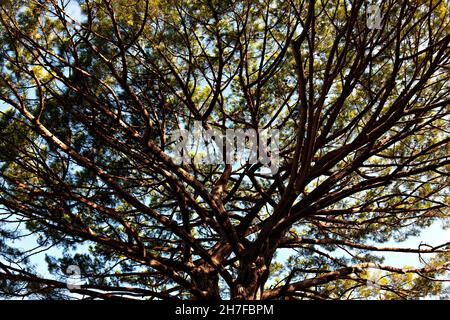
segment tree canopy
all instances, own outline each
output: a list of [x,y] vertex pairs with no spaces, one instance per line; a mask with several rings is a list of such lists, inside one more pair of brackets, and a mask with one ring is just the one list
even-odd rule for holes
[[[448,0],[380,1],[377,12],[369,1],[252,0],[248,1],[195,0],[191,1],[157,0],[2,0],[0,14],[0,296],[57,299],[85,298],[180,299],[411,299],[433,296],[444,297],[450,262],[449,243],[431,247],[424,238],[420,247],[386,246],[387,242],[406,240],[437,221],[448,225],[450,214],[450,17]],[[223,132],[228,129],[279,130],[277,171],[269,171],[264,163],[178,163],[174,158],[172,132],[193,127],[194,123]],[[384,264],[382,252],[414,253],[420,256],[422,265],[401,267]],[[79,287],[67,289],[67,267],[79,265],[84,283]],[[38,270],[30,257],[45,254],[47,275]],[[371,23],[378,12],[379,25]]]

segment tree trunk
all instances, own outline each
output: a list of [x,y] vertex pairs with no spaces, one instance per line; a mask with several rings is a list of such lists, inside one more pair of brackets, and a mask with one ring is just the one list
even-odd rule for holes
[[267,258],[260,254],[255,261],[248,261],[246,258],[242,259],[237,280],[237,284],[232,291],[231,295],[231,299],[236,300],[261,300],[263,290],[268,277],[271,258]]
[[210,267],[206,265],[201,265],[195,269],[192,275],[191,275],[193,283],[197,289],[201,290],[207,293],[204,299],[210,299],[219,300],[220,298],[219,281],[219,277],[217,271]]

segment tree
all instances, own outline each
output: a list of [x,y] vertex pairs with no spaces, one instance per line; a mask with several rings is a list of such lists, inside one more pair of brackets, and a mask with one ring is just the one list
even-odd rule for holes
[[[449,1],[384,1],[375,8],[365,1],[261,1],[83,0],[66,2],[53,0],[3,1],[0,15],[1,69],[0,203],[1,211],[0,293],[4,296],[29,296],[49,298],[93,297],[98,298],[195,299],[344,299],[367,298],[406,299],[446,294],[443,282],[450,264],[448,243],[433,247],[425,243],[417,248],[382,246],[389,240],[403,241],[436,221],[449,224],[450,124],[450,40]],[[206,129],[268,129],[279,130],[278,168],[272,173],[262,163],[176,163],[170,134],[179,129],[191,129],[196,122]],[[419,253],[424,266],[402,268],[386,265],[378,252]],[[64,271],[71,265],[79,266],[85,283],[80,287],[67,290]],[[38,274],[29,257],[45,251],[50,276]],[[36,241],[36,249],[22,249],[20,240]]]

